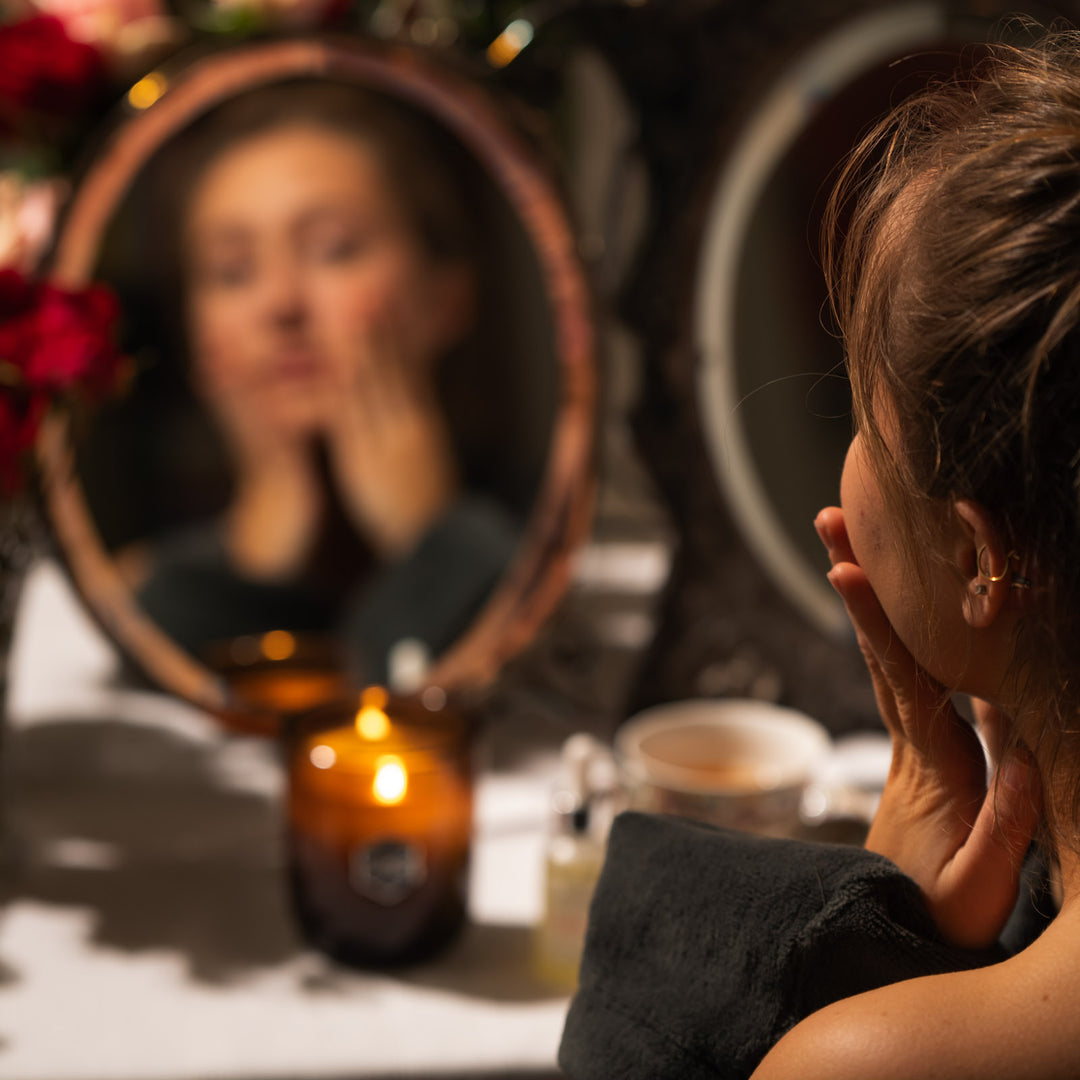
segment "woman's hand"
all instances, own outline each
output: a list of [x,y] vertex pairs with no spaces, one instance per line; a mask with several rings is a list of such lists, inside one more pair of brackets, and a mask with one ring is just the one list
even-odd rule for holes
[[[944,688],[919,666],[894,631],[850,547],[841,509],[825,508],[814,522],[833,562],[829,580],[844,601],[872,679],[879,710],[892,739],[893,752],[889,776],[865,846],[891,859],[917,883],[943,936],[955,945],[980,948],[996,941],[1015,903],[1021,864],[1039,819],[1041,790],[1035,764],[1026,751],[1018,747],[997,761],[992,784],[987,790],[985,757],[976,733],[958,714]],[[986,738],[993,753],[997,750],[1002,718],[991,706],[979,702],[975,714],[987,727]]]
[[415,347],[410,347],[407,319],[388,311],[366,331],[352,370],[333,372],[327,384],[326,436],[342,499],[357,527],[385,559],[405,555],[449,505],[458,491],[457,466],[450,438],[434,392],[426,362],[417,359]]

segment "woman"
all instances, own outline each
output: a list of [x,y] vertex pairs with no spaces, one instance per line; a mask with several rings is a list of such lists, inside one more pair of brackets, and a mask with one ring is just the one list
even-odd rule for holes
[[[743,837],[676,822],[618,821],[593,909],[580,991],[569,1017],[559,1060],[575,1080],[604,1075],[603,1063],[633,1040],[633,1062],[621,1075],[753,1077],[757,1080],[1075,1077],[1080,1048],[1080,677],[1080,34],[1063,32],[1028,48],[994,47],[973,73],[904,103],[871,134],[846,168],[831,205],[831,285],[850,370],[857,429],[843,471],[840,506],[822,510],[816,524],[833,564],[829,577],[852,617],[893,745],[892,767],[864,850]],[[1048,868],[1046,893],[1018,890],[1026,855],[1035,852]],[[636,936],[615,956],[606,941],[628,924]],[[646,1007],[619,987],[649,985],[653,1003]],[[971,698],[974,727],[953,706],[953,694]]]
[[[852,378],[858,428],[845,465],[840,508],[825,509],[816,522],[833,564],[830,576],[855,624],[893,744],[892,770],[866,846],[892,859],[915,880],[943,937],[959,945],[987,945],[998,937],[1013,906],[1022,854],[1037,834],[1050,860],[1058,913],[1039,939],[999,964],[892,985],[833,1005],[798,1025],[767,1057],[755,1077],[1075,1076],[1080,1040],[1074,1004],[1080,994],[1080,844],[1078,838],[1080,606],[1078,473],[1080,435],[1080,35],[1064,33],[1028,50],[997,49],[971,84],[941,90],[900,110],[870,145],[885,150],[853,217],[834,278]],[[969,694],[996,773],[988,792],[978,740],[948,702],[949,690]],[[846,173],[850,185],[869,150]]]

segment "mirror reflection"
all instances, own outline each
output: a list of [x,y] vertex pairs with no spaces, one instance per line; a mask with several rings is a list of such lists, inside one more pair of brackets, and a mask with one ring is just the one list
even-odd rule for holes
[[515,553],[544,468],[555,406],[556,367],[540,269],[523,229],[492,179],[442,124],[386,94],[343,82],[299,78],[247,90],[196,119],[148,160],[110,222],[96,271],[119,291],[125,314],[125,344],[138,370],[130,393],[99,416],[78,446],[78,469],[95,524],[142,609],[181,647],[203,660],[221,660],[223,643],[282,629],[333,642],[353,679],[385,681],[397,644],[419,642],[421,659],[440,655],[467,630]]

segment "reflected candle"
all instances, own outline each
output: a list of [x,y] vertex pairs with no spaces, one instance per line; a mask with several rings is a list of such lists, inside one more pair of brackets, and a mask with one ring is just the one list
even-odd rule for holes
[[217,714],[230,729],[249,734],[278,734],[282,729],[283,720],[308,712],[320,705],[342,698],[350,689],[341,643],[323,635],[297,634],[280,629],[257,635],[245,635],[209,645],[204,652],[204,660],[223,678],[228,688],[231,703]]
[[350,964],[379,965],[420,959],[447,943],[464,922],[472,816],[471,752],[468,726],[462,716],[446,707],[444,694],[432,687],[416,698],[391,697],[380,687],[370,687],[355,702],[321,707],[298,724],[289,759],[289,846],[291,887],[297,918],[311,944]]

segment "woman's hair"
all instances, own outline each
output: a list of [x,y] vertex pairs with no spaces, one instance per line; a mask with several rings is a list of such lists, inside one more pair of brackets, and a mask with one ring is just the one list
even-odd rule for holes
[[292,126],[315,127],[355,139],[371,148],[427,254],[439,260],[465,260],[471,255],[473,239],[458,167],[464,151],[442,126],[426,115],[390,97],[351,84],[311,79],[297,79],[255,88],[229,100],[203,116],[180,135],[166,165],[166,182],[174,192],[164,200],[178,207],[178,219],[186,218],[186,204],[200,176],[219,156],[251,138]]
[[870,133],[845,167],[826,214],[826,264],[834,312],[845,342],[856,420],[889,503],[904,526],[899,538],[917,575],[932,545],[943,499],[972,498],[989,510],[1019,557],[1009,568],[1032,579],[1017,633],[1015,667],[1026,706],[1037,704],[1045,717],[1043,732],[1061,750],[1080,709],[1080,33],[1060,31],[1027,48],[994,44],[967,72],[906,101]]

